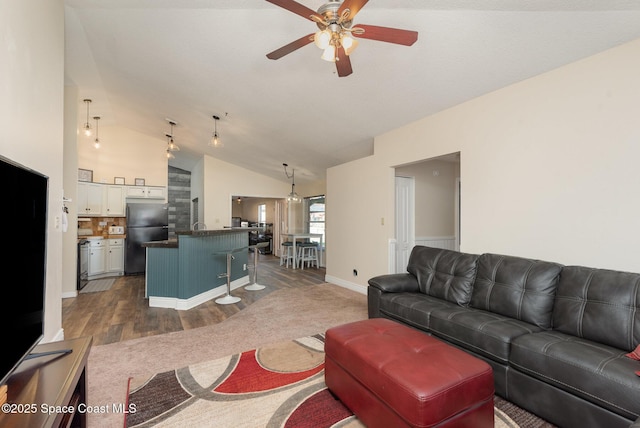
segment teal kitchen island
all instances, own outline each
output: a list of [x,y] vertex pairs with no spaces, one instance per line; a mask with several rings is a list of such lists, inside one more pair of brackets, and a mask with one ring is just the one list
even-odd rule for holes
[[[249,244],[249,233],[259,229],[243,227],[211,230],[176,231],[177,239],[149,242],[142,244],[146,249],[146,272],[145,285],[150,307],[174,308],[180,310],[187,310],[214,298],[227,294],[227,279],[224,275],[227,270],[227,258],[219,253],[246,248]],[[231,290],[249,283],[249,279],[247,267],[248,257],[247,251],[235,251],[231,266]]]

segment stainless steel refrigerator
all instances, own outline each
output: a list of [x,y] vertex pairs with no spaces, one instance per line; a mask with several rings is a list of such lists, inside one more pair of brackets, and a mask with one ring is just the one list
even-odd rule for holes
[[141,274],[145,272],[146,260],[146,250],[141,244],[145,242],[168,240],[168,208],[166,204],[142,203],[128,203],[126,209],[126,237],[125,260],[124,270],[126,275]]

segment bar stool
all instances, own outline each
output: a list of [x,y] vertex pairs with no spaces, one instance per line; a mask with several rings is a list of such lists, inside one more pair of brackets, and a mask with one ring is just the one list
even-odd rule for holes
[[258,274],[257,276],[258,268],[258,257],[261,248],[266,248],[269,244],[269,242],[261,242],[254,245],[249,246],[248,249],[253,249],[254,255],[254,273],[253,284],[246,286],[244,290],[255,291],[261,290],[265,288],[265,286],[258,283]]
[[226,278],[226,296],[216,299],[215,302],[219,304],[233,304],[238,302],[242,299],[231,295],[231,272],[232,260],[236,258],[232,255],[241,251],[246,251],[247,247],[246,247],[216,252],[213,253],[214,256],[226,256],[226,272],[219,274],[217,278]]
[[281,243],[282,252],[281,250],[280,266],[285,265],[289,268],[289,264],[293,265],[295,259],[293,251],[293,242],[289,241]]
[[301,269],[304,269],[305,262],[307,263],[307,267],[311,267],[315,262],[315,268],[319,267],[318,254],[318,244],[314,242],[305,242],[297,245],[300,251],[298,258],[300,265]]

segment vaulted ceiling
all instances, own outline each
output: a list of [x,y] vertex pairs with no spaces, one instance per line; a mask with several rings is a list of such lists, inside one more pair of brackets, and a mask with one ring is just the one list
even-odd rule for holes
[[[462,102],[640,37],[640,1],[624,0],[370,0],[360,11],[353,22],[418,31],[418,41],[410,47],[363,39],[350,58],[354,73],[347,77],[337,77],[335,65],[320,59],[321,51],[311,43],[278,60],[268,60],[266,54],[318,29],[312,22],[264,0],[65,0],[66,52],[66,84],[77,85],[80,98],[92,98],[91,112],[102,116],[101,126],[122,126],[159,139],[159,150],[164,150],[165,135],[169,130],[167,117],[178,122],[173,134],[181,149],[169,164],[188,170],[203,153],[286,182],[281,163],[285,162],[296,169],[296,182],[324,179],[326,168],[371,154],[374,137]],[[225,147],[215,149],[207,145],[214,129],[213,114],[221,117],[216,126]],[[320,0],[298,0],[303,5],[316,11],[324,2]]]

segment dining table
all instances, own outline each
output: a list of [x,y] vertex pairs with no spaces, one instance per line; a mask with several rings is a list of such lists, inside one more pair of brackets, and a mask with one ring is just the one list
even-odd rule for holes
[[285,233],[281,235],[283,237],[282,242],[288,240],[292,241],[293,253],[293,269],[296,269],[298,260],[298,255],[296,245],[298,240],[303,240],[315,238],[319,239],[318,257],[319,261],[319,266],[323,266],[323,234],[317,233]]

